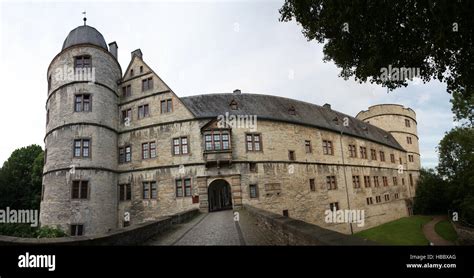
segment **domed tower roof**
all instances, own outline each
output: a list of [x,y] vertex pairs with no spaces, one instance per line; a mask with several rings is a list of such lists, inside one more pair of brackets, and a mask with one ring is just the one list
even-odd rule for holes
[[84,25],[76,28],[71,31],[63,43],[62,50],[71,46],[79,44],[92,44],[100,47],[108,51],[108,48],[103,35],[94,28],[90,26]]

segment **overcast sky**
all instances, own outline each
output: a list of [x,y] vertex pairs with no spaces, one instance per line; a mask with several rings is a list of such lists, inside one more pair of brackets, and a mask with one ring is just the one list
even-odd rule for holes
[[417,116],[422,166],[431,168],[437,164],[436,146],[446,131],[454,127],[446,86],[436,81],[425,84],[411,84],[406,88],[396,90],[388,94],[386,89],[370,84],[360,84],[352,80],[346,81],[338,77],[339,71],[333,63],[323,63],[322,45],[307,41],[301,32],[301,27],[294,22],[284,23],[278,21],[279,15],[278,10],[285,1],[225,1],[136,3],[132,2],[73,3],[51,2],[0,2],[0,45],[1,107],[0,166],[16,148],[34,144],[44,145],[47,87],[46,70],[53,57],[60,52],[62,44],[69,31],[82,24],[82,11],[87,10],[88,24],[98,29],[108,42],[118,42],[120,63],[124,71],[130,60],[130,52],[138,48],[142,50],[144,59],[178,96],[230,92],[238,87],[244,93],[256,93],[277,95],[319,104],[330,103],[334,109],[354,116],[371,105],[383,103],[395,103],[410,107],[415,110]]

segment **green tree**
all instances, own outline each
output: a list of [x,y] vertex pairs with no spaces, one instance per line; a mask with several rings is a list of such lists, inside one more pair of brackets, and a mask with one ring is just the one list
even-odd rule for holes
[[385,86],[392,90],[408,84],[407,79],[384,78],[380,71],[390,65],[394,68],[415,68],[420,70],[420,78],[425,82],[435,79],[446,82],[448,93],[454,93],[452,110],[458,119],[470,119],[472,124],[474,81],[473,61],[474,55],[474,2],[466,0],[449,1],[443,0],[415,1],[417,0],[395,1],[367,0],[363,1],[329,0],[286,0],[280,11],[280,21],[296,20],[302,27],[304,36],[309,40],[315,40],[320,43],[324,43],[324,61],[333,61],[341,70],[340,76],[345,78],[354,77],[356,81],[363,82],[367,81]]
[[415,214],[439,214],[446,213],[450,207],[451,201],[448,183],[442,179],[440,175],[436,173],[433,169],[421,169],[420,173],[420,177],[418,182],[415,201],[414,206],[414,210]]
[[38,158],[44,154],[41,147],[37,145],[29,145],[31,146],[21,148],[14,151],[0,170],[0,207],[9,207],[15,209],[39,209],[39,200],[41,192],[42,162],[42,158]]

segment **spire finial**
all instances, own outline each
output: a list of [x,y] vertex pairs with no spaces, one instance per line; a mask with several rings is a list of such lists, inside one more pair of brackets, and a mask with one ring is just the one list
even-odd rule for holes
[[87,19],[86,16],[86,11],[83,11],[82,13],[84,16],[83,20],[84,22],[84,27],[86,24]]

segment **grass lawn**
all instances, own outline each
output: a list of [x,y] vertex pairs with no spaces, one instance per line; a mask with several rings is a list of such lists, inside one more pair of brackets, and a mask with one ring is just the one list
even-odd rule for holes
[[435,232],[443,238],[449,241],[453,242],[457,240],[457,236],[458,237],[456,232],[449,221],[445,220],[444,220],[437,223],[436,222],[435,228]]
[[429,243],[422,231],[422,225],[428,223],[432,218],[428,216],[416,216],[406,217],[393,221],[356,233],[356,236],[368,239],[382,244],[391,245],[428,245]]

